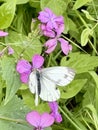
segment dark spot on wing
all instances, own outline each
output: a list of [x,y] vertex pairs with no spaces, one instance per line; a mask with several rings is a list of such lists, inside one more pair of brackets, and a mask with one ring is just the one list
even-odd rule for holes
[[64,77],[65,78],[67,78],[69,76],[65,74]]

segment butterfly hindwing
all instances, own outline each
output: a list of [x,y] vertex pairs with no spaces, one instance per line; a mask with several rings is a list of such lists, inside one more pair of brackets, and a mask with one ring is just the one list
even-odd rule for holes
[[40,95],[39,95],[42,100],[47,101],[51,101],[49,102],[54,101],[55,101],[60,98],[60,91],[56,88],[56,84],[54,83],[53,82],[42,75],[40,79],[41,87],[41,91]]

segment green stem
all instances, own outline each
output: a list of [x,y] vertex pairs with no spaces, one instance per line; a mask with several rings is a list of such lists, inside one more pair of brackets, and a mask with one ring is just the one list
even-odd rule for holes
[[0,43],[1,45],[6,46],[7,46],[7,45],[1,42]]
[[93,130],[92,129],[89,125],[85,120],[82,115],[82,119],[86,125],[89,129],[89,130]]
[[68,115],[68,113],[67,115],[59,105],[60,112],[61,111],[64,115],[71,123],[77,130],[84,130],[79,127],[77,125]]
[[93,28],[90,30],[93,30],[97,27],[98,23],[98,21]]
[[98,17],[95,5],[93,0],[92,0],[92,4],[96,15],[96,19],[98,19]]
[[47,66],[48,68],[50,66],[52,57],[52,52],[49,56],[49,58]]
[[22,124],[26,124],[26,121],[25,121],[21,119],[13,119],[8,117],[0,116],[0,119],[10,121]]
[[65,36],[63,35],[64,38],[71,43],[77,47],[85,53],[88,54],[87,52],[78,45],[71,40]]
[[89,42],[96,54],[98,55],[98,53],[96,49],[90,40],[89,41]]
[[55,55],[54,59],[55,61],[60,54],[61,54],[61,50]]
[[75,12],[82,22],[86,28],[89,28],[87,24],[81,16],[77,10],[75,10]]

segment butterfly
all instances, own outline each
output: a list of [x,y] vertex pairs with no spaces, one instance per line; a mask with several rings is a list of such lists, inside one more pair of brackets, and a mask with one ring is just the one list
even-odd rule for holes
[[54,101],[58,100],[60,97],[60,92],[57,86],[65,86],[69,84],[74,78],[75,74],[75,71],[72,69],[68,67],[58,66],[54,66],[56,67],[51,67],[40,69],[34,69],[31,73],[29,77],[29,87],[30,91],[34,94],[35,92],[35,105],[38,105],[38,95],[42,100],[51,102]]

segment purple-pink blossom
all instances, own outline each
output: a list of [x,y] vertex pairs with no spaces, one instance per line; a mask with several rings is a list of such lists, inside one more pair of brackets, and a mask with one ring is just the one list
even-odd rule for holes
[[61,33],[64,31],[64,25],[61,25],[57,31],[57,33],[55,37],[51,39],[50,38],[47,42],[46,40],[45,47],[47,47],[47,50],[45,52],[49,54],[54,51],[56,47],[58,42],[61,44],[61,48],[62,52],[66,55],[68,55],[68,53],[72,50],[72,46],[68,43],[69,42],[64,39],[65,38],[60,38]]
[[31,111],[33,112],[29,112],[26,116],[26,119],[29,124],[33,126],[34,126],[34,130],[45,130],[43,129],[50,126],[54,123],[54,119],[53,116],[49,115],[51,114],[46,113],[40,114],[36,111]]
[[53,101],[55,102],[49,102],[49,105],[51,110],[50,114],[54,117],[55,121],[59,123],[62,121],[62,117],[60,113],[58,111],[58,106],[57,102]]
[[55,39],[50,39],[45,43],[45,47],[47,47],[47,50],[45,52],[49,54],[54,51],[56,47],[58,42],[60,42],[61,46],[61,48],[62,52],[66,55],[68,55],[68,53],[72,50],[72,46],[68,43],[69,42],[62,38],[53,38]]
[[7,32],[1,31],[0,32],[0,37],[7,36],[9,34]]
[[64,21],[62,16],[56,16],[49,8],[45,8],[44,11],[39,12],[39,14],[38,18],[41,22],[42,23],[46,24],[46,28],[51,29],[57,29],[59,24],[64,24]]
[[10,55],[14,54],[14,49],[13,48],[9,46],[8,49],[8,55]]
[[17,66],[16,64],[16,69],[19,74],[20,74],[20,78],[23,83],[27,83],[28,81],[29,76],[33,69],[37,69],[41,68],[44,62],[44,58],[38,54],[35,54],[32,58],[32,64],[31,64],[26,60],[23,59],[18,61]]
[[53,30],[47,28],[46,25],[47,24],[41,24],[40,27],[41,30],[43,35],[51,38],[54,38],[56,34],[55,33]]
[[44,35],[50,38],[48,41],[47,40],[45,44],[44,44],[47,49],[45,52],[48,54],[52,53],[55,49],[59,41],[60,45],[61,43],[61,48],[62,52],[66,55],[68,55],[68,53],[72,50],[72,46],[67,42],[69,41],[67,41],[63,38],[60,37],[62,32],[64,31],[64,20],[63,16],[56,16],[49,8],[45,8],[44,11],[39,12],[39,14],[38,18],[41,22],[40,28],[43,34]]

